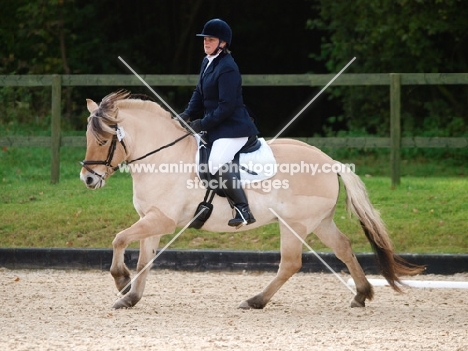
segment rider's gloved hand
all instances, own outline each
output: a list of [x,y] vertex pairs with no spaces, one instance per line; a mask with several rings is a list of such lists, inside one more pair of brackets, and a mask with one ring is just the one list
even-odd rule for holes
[[183,112],[179,114],[179,117],[183,120],[188,123],[189,121],[190,123],[190,117],[187,113]]
[[194,131],[193,132],[197,133],[197,134],[201,132],[202,130],[202,128],[201,119],[197,119],[189,123],[190,128]]
[[[180,124],[182,127],[187,128],[187,125],[190,121],[190,116],[187,114],[183,112],[177,115],[181,118],[177,118],[177,116],[173,116],[172,118],[177,120]],[[184,123],[185,122],[187,123]]]

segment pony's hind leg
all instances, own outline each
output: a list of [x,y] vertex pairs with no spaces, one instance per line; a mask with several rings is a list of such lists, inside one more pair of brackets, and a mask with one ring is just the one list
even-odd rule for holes
[[[300,269],[302,265],[302,243],[284,224],[280,223],[281,242],[281,246],[280,250],[281,254],[281,259],[278,271],[275,277],[262,292],[243,302],[239,306],[240,309],[263,309],[272,297],[290,277]],[[301,230],[297,231],[295,229],[304,229],[303,225],[290,225],[297,233],[301,233]]]
[[350,241],[336,226],[334,222],[331,218],[326,218],[314,231],[314,232],[324,244],[333,250],[337,258],[341,260],[347,267],[356,285],[356,294],[351,303],[351,307],[365,307],[365,299],[371,300],[373,297],[373,288],[365,276],[362,268],[352,250]]

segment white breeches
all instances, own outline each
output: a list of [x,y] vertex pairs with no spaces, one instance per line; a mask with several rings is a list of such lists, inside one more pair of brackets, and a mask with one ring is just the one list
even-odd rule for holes
[[223,138],[215,140],[212,145],[212,149],[210,155],[208,163],[210,173],[213,175],[218,171],[221,166],[232,161],[236,153],[247,143],[248,137],[241,137],[239,138]]

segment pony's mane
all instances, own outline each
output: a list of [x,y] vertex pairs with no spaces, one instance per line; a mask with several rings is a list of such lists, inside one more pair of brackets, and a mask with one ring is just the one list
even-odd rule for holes
[[102,143],[117,133],[114,126],[122,121],[118,116],[118,112],[119,108],[135,108],[142,109],[153,112],[158,115],[166,116],[170,119],[170,113],[165,110],[150,97],[144,94],[132,94],[128,91],[124,90],[119,90],[104,97],[96,110],[92,112],[88,119],[88,128],[99,143]]

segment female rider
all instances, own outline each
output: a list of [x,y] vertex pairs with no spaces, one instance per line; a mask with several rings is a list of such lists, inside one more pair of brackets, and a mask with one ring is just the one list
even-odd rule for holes
[[[209,170],[214,179],[218,179],[226,196],[235,210],[236,216],[228,222],[229,226],[237,227],[242,225],[254,223],[256,221],[249,208],[247,198],[237,178],[236,174],[230,166],[235,155],[246,143],[249,137],[258,135],[258,131],[243,102],[241,74],[228,48],[231,44],[232,30],[225,21],[218,19],[212,19],[205,24],[202,33],[196,35],[204,38],[204,49],[206,56],[203,60],[199,80],[187,108],[180,115],[197,134],[206,130],[208,140],[212,145],[211,152],[208,163]],[[204,115],[201,119],[194,119],[198,115]]]

